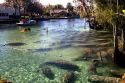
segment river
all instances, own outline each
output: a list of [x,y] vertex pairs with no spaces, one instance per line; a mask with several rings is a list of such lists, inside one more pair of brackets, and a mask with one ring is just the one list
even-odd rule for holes
[[[112,36],[113,35],[105,35],[108,37],[107,41],[103,42],[96,42],[99,40],[104,39],[106,38],[101,39],[103,38],[97,40],[97,36],[98,37],[104,36],[104,34],[97,35],[95,30],[90,30],[88,25],[85,21],[84,19],[62,19],[58,20],[53,20],[43,21],[39,22],[36,26],[30,26],[31,30],[30,32],[23,33],[19,31],[23,28],[28,28],[26,27],[22,27],[14,25],[1,25],[0,28],[0,76],[2,79],[6,79],[11,81],[14,83],[60,83],[63,78],[65,72],[69,71],[70,70],[60,68],[56,66],[47,65],[52,70],[54,74],[54,78],[52,79],[47,78],[45,75],[40,72],[38,72],[39,68],[40,65],[46,63],[44,62],[57,61],[66,61],[76,65],[80,68],[80,71],[74,71],[74,72],[77,76],[77,80],[74,82],[79,83],[89,83],[87,79],[88,79],[88,66],[91,62],[91,58],[88,60],[75,61],[73,60],[79,56],[81,56],[87,54],[94,56],[96,53],[91,51],[101,48],[109,47]],[[101,67],[98,70],[102,72],[102,75],[107,75],[107,73],[106,73],[109,69],[109,67]],[[106,46],[101,45],[106,43]]]

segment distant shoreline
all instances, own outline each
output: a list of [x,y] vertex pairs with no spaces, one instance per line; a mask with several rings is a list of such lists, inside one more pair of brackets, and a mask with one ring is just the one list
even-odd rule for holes
[[17,19],[6,19],[4,20],[3,18],[1,21],[0,19],[0,24],[14,24],[18,22],[20,21]]
[[54,19],[78,19],[80,17],[50,17],[46,18],[34,18],[34,20],[39,20],[37,21],[41,20],[41,21]]
[[[51,17],[47,18],[35,18],[32,20],[40,21],[44,21],[54,19],[81,19],[78,17]],[[0,19],[0,24],[15,24],[20,21],[18,20],[20,19]]]

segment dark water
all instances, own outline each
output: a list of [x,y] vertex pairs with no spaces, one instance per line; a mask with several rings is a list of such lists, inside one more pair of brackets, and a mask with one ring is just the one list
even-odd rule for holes
[[[54,79],[50,79],[48,78],[40,72],[38,72],[39,69],[39,65],[43,64],[46,62],[52,61],[63,60],[68,63],[71,63],[78,66],[80,69],[80,71],[74,71],[78,76],[78,80],[77,78],[76,83],[89,83],[87,79],[88,74],[87,73],[88,66],[90,63],[90,61],[74,61],[73,59],[85,54],[86,49],[94,49],[106,47],[107,46],[104,46],[100,47],[103,42],[108,44],[110,43],[106,43],[110,40],[104,40],[103,41],[104,37],[101,42],[97,42],[96,37],[97,37],[96,32],[89,29],[88,25],[85,21],[84,19],[69,19],[71,20],[65,19],[67,20],[52,20],[40,22],[35,26],[30,26],[31,30],[32,31],[24,33],[20,32],[20,30],[25,27],[21,27],[14,25],[1,25],[0,28],[0,76],[2,79],[6,79],[11,81],[15,83],[60,83],[62,78],[63,78],[65,72],[69,71],[69,70],[58,68],[57,66],[53,66],[49,65],[54,74]],[[101,71],[103,72],[104,74],[109,68],[107,67]],[[111,38],[111,35],[108,35],[109,39]],[[95,55],[94,53],[90,55]]]

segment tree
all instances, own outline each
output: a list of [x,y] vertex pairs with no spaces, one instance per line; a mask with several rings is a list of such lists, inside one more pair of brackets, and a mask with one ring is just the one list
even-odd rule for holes
[[69,13],[72,13],[73,11],[73,7],[71,3],[67,3],[67,7],[65,8],[67,8]]
[[[81,8],[82,6],[84,11],[82,12],[86,12],[86,15],[89,20],[91,16],[91,12],[89,12],[93,10],[90,10],[89,5],[88,7],[87,2],[89,2],[89,0],[74,0],[74,2],[78,4],[78,6],[79,4]],[[90,2],[89,4],[91,5]]]
[[71,16],[69,17],[73,16],[74,12],[74,8],[71,3],[67,3],[66,9],[67,7],[68,11],[68,16]]
[[50,14],[50,10],[54,10],[55,6],[53,5],[48,5],[45,7],[43,7],[43,11],[44,15],[45,15],[49,16]]
[[43,5],[37,2],[33,3],[29,3],[27,7],[27,10],[26,11],[30,13],[33,13],[42,15],[43,13]]
[[19,12],[20,15],[20,11],[16,9],[19,9],[19,2],[18,4],[17,0],[6,0],[6,4],[14,8],[15,10],[15,16],[17,11]]
[[27,8],[28,4],[32,2],[32,0],[6,0],[6,3],[10,5],[10,6],[15,8],[15,12],[17,10],[17,8],[21,15],[21,10],[23,9],[25,14],[26,11],[25,11]]
[[[124,10],[125,6],[125,0],[120,0],[118,5],[118,2],[115,0],[90,0],[92,1],[88,0],[77,0],[77,2],[81,2],[81,3],[84,8],[88,18],[90,21],[90,19],[93,14],[92,15],[93,9],[95,13],[94,14],[95,18],[96,16],[95,20],[100,24],[104,26],[102,27],[106,27],[108,30],[109,28],[113,30],[114,40],[114,62],[119,65],[121,65],[125,67],[125,61],[124,63],[125,56],[123,56],[124,55],[123,53],[119,51],[118,42],[119,42],[118,39],[118,32],[122,32],[121,31],[123,32],[122,37],[123,41],[121,42],[123,42],[123,46],[122,47],[124,51],[125,49],[125,28],[124,30],[125,22],[125,16],[122,15],[121,12],[123,8]],[[90,3],[95,3],[93,4],[97,6],[95,7],[96,8],[90,7],[94,5]],[[87,3],[88,1],[90,5],[89,8],[87,8],[88,6],[87,7]]]
[[64,6],[60,4],[58,4],[54,6],[54,9],[64,9]]

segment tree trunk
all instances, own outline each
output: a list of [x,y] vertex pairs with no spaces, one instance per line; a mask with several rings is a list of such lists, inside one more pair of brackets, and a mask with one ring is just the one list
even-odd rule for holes
[[118,26],[114,25],[114,49],[117,50],[118,50],[118,32],[117,34],[118,30]]
[[118,30],[118,26],[114,25],[113,24],[114,32],[114,61],[116,64],[118,60],[117,60],[119,56],[118,55],[119,50],[118,47],[118,32],[117,34]]
[[123,45],[122,46],[122,50],[125,51],[125,29],[123,25],[122,32],[122,41]]
[[16,5],[15,3],[16,6],[15,11],[15,16],[17,11],[18,11],[20,17],[21,13],[20,11],[21,9],[19,2],[16,0],[15,1]]
[[15,17],[17,13],[16,14],[17,10],[15,7]]
[[19,16],[21,16],[21,7],[19,6],[18,12],[19,10]]

